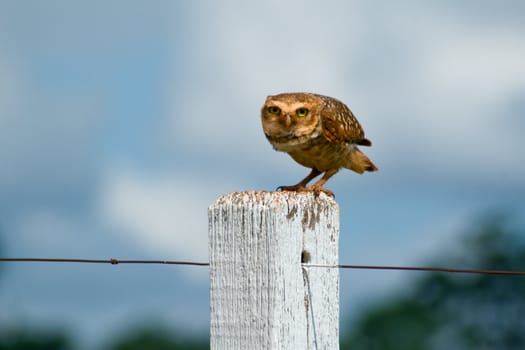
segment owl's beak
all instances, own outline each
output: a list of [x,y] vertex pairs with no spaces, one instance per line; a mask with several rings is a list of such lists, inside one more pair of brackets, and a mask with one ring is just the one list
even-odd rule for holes
[[292,123],[292,119],[290,114],[285,114],[284,117],[284,123],[286,127],[290,127],[291,123]]

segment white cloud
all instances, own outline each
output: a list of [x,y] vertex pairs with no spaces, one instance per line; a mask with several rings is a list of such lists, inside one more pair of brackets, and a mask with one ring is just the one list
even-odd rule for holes
[[3,53],[0,57],[0,75],[3,79],[0,79],[0,129],[8,125],[3,125],[7,119],[6,117],[14,112],[14,107],[20,103],[23,99],[23,86],[22,82],[24,81],[21,67],[17,64],[15,60]]
[[467,36],[456,36],[432,46],[428,52],[426,70],[430,79],[429,83],[437,88],[446,89],[452,94],[458,94],[466,98],[476,98],[484,103],[500,101],[511,93],[525,90],[525,43],[522,39],[521,33],[508,29],[500,29],[488,30],[481,28],[477,28],[476,33],[471,33]]
[[203,261],[207,261],[208,254],[207,207],[214,201],[216,193],[212,184],[188,176],[184,177],[163,175],[147,175],[131,170],[120,170],[109,173],[101,190],[100,195],[99,209],[103,220],[109,226],[156,258],[162,259]]
[[[482,22],[479,27],[464,27],[462,23],[452,22],[446,26],[450,29],[435,42],[421,42],[420,66],[416,71],[417,76],[410,77],[420,90],[412,91],[414,98],[413,103],[415,107],[407,117],[398,127],[406,127],[411,133],[419,155],[432,155],[423,157],[422,161],[439,172],[447,172],[452,176],[477,176],[496,179],[504,169],[513,169],[513,181],[522,181],[525,170],[524,164],[516,164],[515,160],[521,156],[521,150],[525,145],[523,138],[513,131],[521,126],[511,124],[512,116],[506,115],[507,104],[525,91],[525,45],[516,31],[508,28],[484,28]],[[444,23],[434,23],[436,33]]]
[[0,3],[0,41],[4,41],[6,46],[17,53],[31,54],[38,50],[46,51],[50,56],[61,50],[61,56],[76,52],[92,54],[94,48],[107,52],[140,41],[150,41],[154,38],[169,33],[174,7],[170,2],[149,4],[133,1],[115,1],[111,2],[103,1],[77,2],[58,0],[44,4],[36,2],[23,4],[15,2],[8,4]]

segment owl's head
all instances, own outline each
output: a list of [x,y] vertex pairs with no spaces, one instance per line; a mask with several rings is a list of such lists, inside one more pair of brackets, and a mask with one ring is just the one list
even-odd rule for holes
[[315,136],[311,133],[321,133],[319,120],[320,116],[320,111],[323,106],[322,100],[314,94],[302,93],[284,93],[278,95],[268,96],[265,103],[262,108],[261,113],[262,126],[265,134],[270,141],[280,142],[278,140],[289,142],[302,136]]

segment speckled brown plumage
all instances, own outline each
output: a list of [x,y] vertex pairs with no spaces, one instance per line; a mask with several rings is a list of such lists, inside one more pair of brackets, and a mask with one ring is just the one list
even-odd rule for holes
[[[371,141],[365,138],[363,129],[349,108],[343,103],[336,99],[326,96],[308,93],[285,93],[268,97],[261,111],[261,117],[263,129],[267,138],[276,150],[288,153],[295,161],[304,166],[312,169],[309,175],[295,186],[280,186],[280,190],[324,192],[332,196],[334,194],[323,187],[325,182],[342,168],[346,168],[359,173],[377,170],[376,166],[358,149],[356,145],[371,146]],[[311,186],[306,188],[307,183],[324,172],[323,177]]]

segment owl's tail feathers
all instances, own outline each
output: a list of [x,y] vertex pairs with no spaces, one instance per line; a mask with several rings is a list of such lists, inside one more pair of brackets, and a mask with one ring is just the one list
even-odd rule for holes
[[377,171],[378,169],[367,156],[363,153],[356,147],[350,152],[350,155],[345,166],[347,168],[361,174],[366,171],[371,171],[369,172]]
[[368,139],[364,138],[360,140],[356,143],[359,145],[368,146],[372,146],[372,142]]

